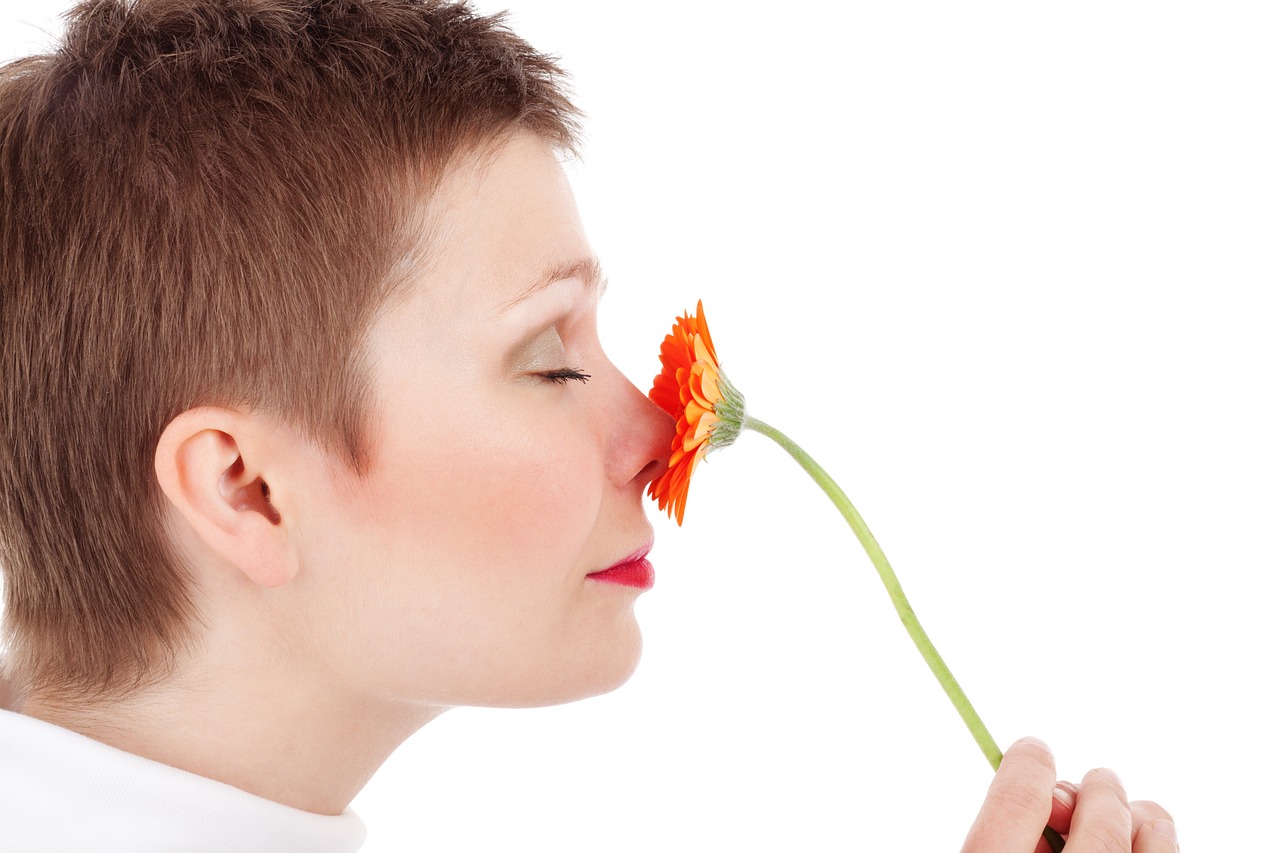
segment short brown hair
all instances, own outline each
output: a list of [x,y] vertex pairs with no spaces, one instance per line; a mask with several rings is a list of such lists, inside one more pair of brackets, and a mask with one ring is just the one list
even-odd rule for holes
[[72,10],[64,41],[54,53],[20,60],[0,68],[0,565],[5,575],[4,634],[12,676],[22,688],[75,697],[120,695],[164,677],[193,636],[189,581],[168,540],[152,460],[160,434],[172,417],[196,405],[223,405],[267,412],[302,427],[359,471],[364,460],[369,399],[362,341],[405,246],[410,189],[439,176],[455,155],[523,128],[565,152],[574,148],[577,120],[556,63],[511,33],[500,16],[481,17],[465,5],[426,0],[90,0]]

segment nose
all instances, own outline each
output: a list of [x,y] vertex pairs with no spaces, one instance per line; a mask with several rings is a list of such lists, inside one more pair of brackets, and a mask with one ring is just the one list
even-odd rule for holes
[[611,480],[618,486],[631,485],[641,490],[666,471],[675,435],[675,424],[672,418],[623,375],[613,367],[618,383],[618,394],[611,402],[613,428],[609,443],[608,472]]

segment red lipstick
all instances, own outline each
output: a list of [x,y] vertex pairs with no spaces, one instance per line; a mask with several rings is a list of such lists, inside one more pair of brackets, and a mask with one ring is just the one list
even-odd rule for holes
[[651,546],[650,542],[633,555],[606,569],[586,575],[588,578],[608,583],[613,583],[632,587],[643,590],[647,590],[653,587],[655,580],[655,573],[652,565],[646,556]]

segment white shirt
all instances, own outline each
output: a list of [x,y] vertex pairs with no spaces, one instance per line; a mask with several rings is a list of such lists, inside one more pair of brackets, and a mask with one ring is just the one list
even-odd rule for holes
[[367,830],[350,809],[337,816],[317,815],[267,800],[228,785],[131,754],[46,722],[0,708],[0,852],[7,853],[82,853],[89,851],[120,853],[267,851],[274,853],[348,853],[361,847]]

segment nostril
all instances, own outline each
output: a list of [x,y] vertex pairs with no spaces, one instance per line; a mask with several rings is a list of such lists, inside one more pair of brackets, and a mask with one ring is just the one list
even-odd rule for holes
[[648,483],[660,476],[665,471],[666,465],[665,460],[659,459],[654,459],[641,469],[636,478],[642,483]]

